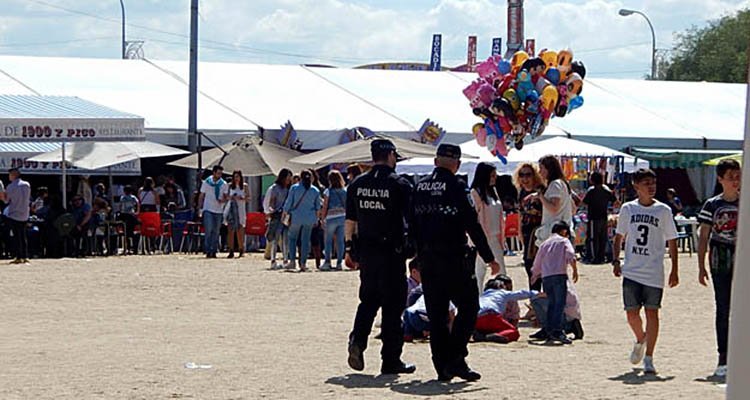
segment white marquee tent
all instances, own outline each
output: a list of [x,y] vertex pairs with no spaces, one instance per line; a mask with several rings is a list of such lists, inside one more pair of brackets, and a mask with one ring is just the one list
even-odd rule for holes
[[[468,73],[345,69],[314,67],[200,62],[199,70],[198,128],[224,143],[231,140],[233,132],[257,130],[256,124],[268,129],[277,129],[288,120],[292,122],[307,150],[322,149],[338,143],[338,131],[359,126],[396,136],[409,137],[429,117],[447,131],[447,141],[462,142],[471,139],[470,129],[478,120],[472,114],[461,90],[477,75]],[[564,118],[553,119],[551,125],[561,129],[572,138],[613,148],[646,147],[694,149],[741,149],[745,85],[696,82],[664,82],[589,78],[584,85],[585,105]],[[60,95],[74,95],[117,109],[144,116],[147,138],[167,145],[186,145],[188,63],[177,61],[129,60],[0,56],[0,93]]]

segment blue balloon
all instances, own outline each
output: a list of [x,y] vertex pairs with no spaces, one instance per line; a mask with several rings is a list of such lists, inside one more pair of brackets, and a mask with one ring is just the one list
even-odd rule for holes
[[558,69],[553,67],[552,67],[547,70],[546,77],[548,81],[552,84],[556,86],[559,84],[560,78],[560,73]]
[[501,155],[499,154],[498,153],[497,157],[502,163],[503,165],[507,165],[507,159]]
[[511,65],[509,61],[505,60],[501,60],[498,64],[497,68],[499,73],[503,75],[508,74],[511,70]]
[[581,107],[584,103],[584,100],[582,96],[576,96],[576,97],[570,100],[568,106],[568,113],[572,112],[571,111]]

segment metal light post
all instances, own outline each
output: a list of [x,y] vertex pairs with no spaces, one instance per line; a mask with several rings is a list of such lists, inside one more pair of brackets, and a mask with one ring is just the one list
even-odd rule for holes
[[197,129],[197,105],[198,85],[197,81],[198,77],[198,30],[199,0],[191,0],[190,17],[190,39],[189,62],[189,86],[188,133],[187,131],[189,151],[192,153],[198,152],[198,163],[197,170],[189,172],[189,186],[191,193],[196,189],[200,187],[197,183],[196,177],[200,177],[202,166],[202,161],[200,153],[202,149],[201,142],[201,134]]
[[121,9],[122,17],[122,44],[121,42],[122,50],[122,59],[126,59],[126,50],[127,44],[126,40],[125,23],[125,9],[124,5],[123,0],[120,0]]
[[629,16],[633,14],[637,14],[642,16],[647,22],[650,28],[652,36],[652,41],[651,64],[651,79],[654,80],[656,79],[656,62],[655,58],[656,54],[656,39],[654,29],[652,24],[648,17],[643,13],[639,11],[635,10],[625,9],[619,9],[619,16]]

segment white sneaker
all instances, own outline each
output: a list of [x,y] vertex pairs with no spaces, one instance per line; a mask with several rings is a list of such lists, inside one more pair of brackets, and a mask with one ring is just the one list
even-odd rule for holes
[[656,374],[656,370],[654,366],[652,357],[650,356],[645,356],[643,360],[643,370],[645,374]]
[[271,263],[271,270],[277,270],[283,268],[283,265],[279,263],[275,260],[274,259]]
[[728,369],[726,365],[718,365],[714,372],[714,376],[722,378],[726,377],[728,373]]
[[630,355],[630,362],[634,365],[638,365],[643,359],[645,353],[646,347],[645,339],[643,343],[635,342],[632,351]]

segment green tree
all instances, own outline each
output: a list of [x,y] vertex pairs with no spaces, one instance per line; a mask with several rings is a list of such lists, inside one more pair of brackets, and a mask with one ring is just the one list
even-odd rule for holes
[[672,51],[672,57],[659,67],[662,72],[660,78],[678,81],[701,81],[747,83],[748,59],[748,50],[750,42],[750,8],[711,22],[705,27],[699,28],[695,26],[682,33],[676,34],[676,44]]

